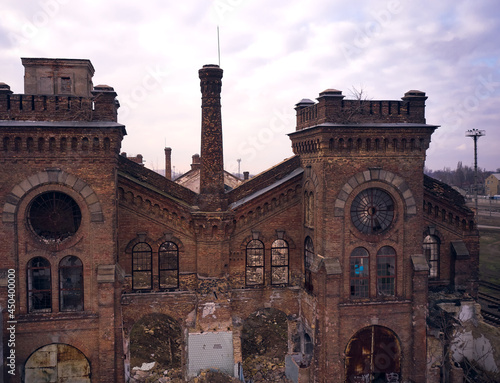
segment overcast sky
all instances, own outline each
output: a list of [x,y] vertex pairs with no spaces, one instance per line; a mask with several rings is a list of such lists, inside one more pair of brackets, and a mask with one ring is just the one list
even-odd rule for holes
[[400,99],[407,90],[423,90],[428,96],[426,112],[427,123],[441,126],[433,135],[426,164],[429,169],[455,168],[459,161],[473,167],[473,140],[465,136],[465,131],[474,128],[486,131],[486,136],[478,140],[478,166],[492,171],[500,167],[500,2],[493,0],[442,0],[438,1],[374,0],[269,1],[259,0],[149,0],[145,1],[113,0],[23,0],[5,1],[0,6],[0,81],[9,84],[15,93],[22,93],[24,69],[19,57],[79,58],[91,60],[95,68],[94,85],[105,84],[114,87],[120,101],[119,120],[128,130],[121,149],[131,155],[142,154],[149,169],[164,169],[164,146],[172,147],[172,159],[176,171],[188,171],[192,155],[200,151],[200,96],[198,70],[203,64],[218,63],[217,25],[220,26],[220,63],[224,71],[222,92],[225,168],[237,172],[237,159],[241,159],[241,170],[258,173],[293,155],[287,134],[295,130],[294,105],[303,98],[315,99],[321,91],[330,88],[340,89],[349,98],[353,88],[364,91],[368,99]]

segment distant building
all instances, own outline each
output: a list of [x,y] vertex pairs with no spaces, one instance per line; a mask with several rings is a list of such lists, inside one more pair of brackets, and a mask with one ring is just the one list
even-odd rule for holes
[[[217,65],[205,65],[199,72],[202,96],[201,149],[190,173],[171,181],[170,147],[165,149],[167,171],[164,177],[142,166],[142,156],[131,159],[119,154],[126,127],[117,121],[118,102],[112,86],[90,86],[94,69],[89,60],[23,59],[26,70],[26,94],[13,94],[8,85],[0,83],[0,205],[2,209],[0,256],[0,306],[3,312],[3,361],[9,355],[8,306],[15,299],[16,341],[15,376],[3,362],[4,382],[127,382],[132,366],[156,360],[164,369],[180,368],[186,378],[208,367],[235,374],[245,359],[260,353],[257,347],[248,347],[248,334],[254,334],[265,345],[277,320],[285,324],[280,342],[289,378],[302,382],[439,382],[437,366],[428,362],[428,289],[445,288],[458,296],[476,296],[478,279],[479,238],[472,211],[466,207],[463,197],[450,187],[423,174],[426,151],[437,126],[425,123],[425,92],[411,90],[400,100],[366,101],[344,99],[341,91],[330,89],[320,93],[316,103],[305,98],[296,105],[296,129],[289,134],[294,156],[243,182],[224,171],[220,96],[222,71]],[[10,296],[10,280],[15,274],[15,294]]]
[[487,177],[485,181],[485,194],[488,196],[500,195],[500,173],[494,173]]

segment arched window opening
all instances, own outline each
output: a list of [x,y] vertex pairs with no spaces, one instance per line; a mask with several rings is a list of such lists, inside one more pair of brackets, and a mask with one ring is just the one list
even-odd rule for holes
[[264,244],[259,240],[255,239],[250,241],[247,245],[246,250],[246,285],[251,286],[264,285]]
[[10,138],[8,137],[4,137],[3,140],[3,150],[5,151],[9,151],[10,142]]
[[388,246],[383,246],[377,253],[377,296],[395,296],[395,281],[396,271],[395,267],[396,253],[392,247]]
[[38,152],[43,152],[45,147],[45,141],[43,137],[40,137],[38,140]]
[[34,139],[32,137],[28,137],[27,140],[26,144],[27,148],[27,151],[30,153],[34,152]]
[[160,289],[174,289],[178,288],[179,284],[179,250],[177,245],[173,242],[168,241],[162,244],[159,249],[159,285]]
[[14,151],[16,152],[20,152],[21,150],[22,143],[22,139],[20,137],[16,137],[14,141]]
[[308,227],[314,227],[314,193],[312,192],[307,192],[306,190],[304,202],[305,214],[305,226]]
[[427,235],[424,239],[423,250],[429,265],[429,279],[439,279],[439,268],[440,242],[438,237],[431,235]]
[[140,242],[135,245],[132,251],[132,288],[135,290],[147,290],[152,288],[152,250],[148,243]]
[[54,137],[50,137],[49,140],[49,152],[54,152],[56,148],[56,139]]
[[61,383],[66,382],[91,383],[91,368],[89,362],[84,354],[78,349],[66,344],[61,344],[53,343],[42,347],[37,350],[29,357],[24,366],[24,382],[54,382]]
[[75,256],[67,256],[61,260],[59,267],[59,297],[60,311],[83,311],[84,304],[83,295],[83,265],[80,259]]
[[51,312],[52,303],[51,300],[51,276],[50,263],[44,257],[36,257],[29,261],[27,273],[28,306],[28,310],[30,313],[39,312]]
[[83,137],[82,140],[81,145],[82,151],[88,151],[89,149],[89,139],[87,137]]
[[369,297],[369,254],[367,250],[362,247],[358,247],[353,250],[350,257],[350,294],[351,298],[365,298]]
[[82,217],[81,211],[76,201],[67,194],[56,191],[50,191],[38,195],[30,204],[28,216],[28,221],[34,233],[45,241],[59,243],[72,236],[77,232],[80,226]]
[[312,239],[308,235],[305,240],[304,249],[304,256],[305,278],[305,290],[312,292],[313,290],[311,270],[312,265],[314,257],[314,247]]
[[278,239],[273,242],[271,252],[271,284],[276,285],[281,285],[288,284],[289,276],[289,248],[288,243],[282,239]]
[[66,137],[62,137],[60,140],[60,149],[63,153],[64,152],[67,150],[67,139]]

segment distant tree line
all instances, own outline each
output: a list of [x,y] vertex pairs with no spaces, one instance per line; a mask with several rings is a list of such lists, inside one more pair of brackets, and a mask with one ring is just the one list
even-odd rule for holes
[[[461,188],[468,192],[473,192],[474,188],[474,167],[464,166],[461,161],[459,161],[455,170],[446,167],[441,170],[436,171],[426,168],[424,169],[424,173],[429,176],[447,184],[451,186],[456,186]],[[478,173],[477,177],[478,189],[478,194],[484,194],[484,189],[485,179],[495,172],[482,169],[478,167]],[[495,171],[500,173],[500,168]]]

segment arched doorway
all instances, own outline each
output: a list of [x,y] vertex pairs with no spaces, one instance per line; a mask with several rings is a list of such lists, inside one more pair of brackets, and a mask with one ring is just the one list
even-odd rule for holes
[[139,367],[144,363],[156,362],[157,365],[165,369],[173,369],[181,367],[181,329],[176,320],[167,315],[157,313],[144,316],[133,325],[130,334],[130,360],[131,368],[135,367]]
[[25,365],[25,374],[24,381],[31,383],[54,382],[58,383],[69,382],[90,383],[91,370],[89,362],[83,353],[74,347],[66,344],[51,344],[42,347],[34,352],[28,359]]
[[395,333],[386,327],[378,326],[370,326],[360,330],[350,339],[345,352],[346,357],[345,364],[346,382],[353,383],[383,383],[389,382],[394,383],[401,381],[401,348],[400,343]]

